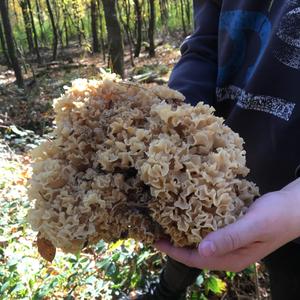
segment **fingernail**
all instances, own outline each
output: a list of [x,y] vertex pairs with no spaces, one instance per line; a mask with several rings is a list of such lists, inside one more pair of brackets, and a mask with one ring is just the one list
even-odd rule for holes
[[200,243],[199,248],[200,253],[204,256],[209,257],[207,256],[212,256],[214,255],[216,251],[216,247],[214,243],[210,241],[202,241],[204,242]]

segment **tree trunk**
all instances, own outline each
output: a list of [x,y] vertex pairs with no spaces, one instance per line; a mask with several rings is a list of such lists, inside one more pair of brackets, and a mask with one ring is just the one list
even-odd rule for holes
[[168,11],[167,4],[166,0],[161,0],[159,1],[160,5],[160,9],[161,21],[164,31],[166,31],[168,26]]
[[1,23],[0,21],[0,42],[2,50],[4,56],[8,67],[10,68],[11,66],[11,62],[10,62],[6,46],[4,35]]
[[100,48],[98,34],[98,13],[96,0],[91,0],[91,4],[90,2],[91,8],[91,28],[93,40],[93,51],[94,53],[98,53],[100,52]]
[[16,24],[19,24],[19,16],[17,12],[16,4],[16,0],[14,0],[12,1],[13,5],[14,15],[16,19]]
[[130,17],[128,14],[129,12],[126,6],[125,8],[126,16],[126,20],[127,22],[124,21],[122,17],[122,10],[119,4],[119,2],[117,2],[117,6],[119,14],[119,18],[125,32],[126,38],[127,38],[127,42],[129,47],[130,57],[131,65],[134,66],[134,61],[132,49],[132,43],[129,26],[129,21]]
[[10,21],[8,9],[6,5],[6,0],[0,0],[0,14],[1,12],[3,26],[6,39],[6,42],[11,63],[12,67],[14,70],[16,78],[16,81],[19,88],[24,88],[24,84],[23,80],[22,73],[16,54],[13,35]]
[[105,47],[104,36],[103,19],[103,13],[101,9],[101,1],[99,0],[97,0],[98,10],[99,14],[100,30],[100,40],[102,52],[103,59],[104,63],[106,60]]
[[33,36],[32,31],[32,26],[28,10],[27,1],[25,0],[20,0],[19,2],[22,12],[24,23],[24,24],[27,40],[29,52],[33,52],[34,48],[34,44],[32,36]]
[[141,51],[142,39],[142,12],[139,0],[134,0],[135,9],[137,26],[137,38],[136,42],[134,55],[135,57],[139,57]]
[[74,27],[76,30],[77,36],[79,40],[79,46],[81,46],[81,39],[80,28],[78,28],[79,21],[77,19],[76,15],[77,13],[75,12],[76,6],[75,9],[72,1],[72,10],[69,11],[69,5],[67,4],[65,4],[64,8],[64,12],[66,19],[66,26],[68,27],[68,31],[69,41],[73,38],[75,34],[72,30]]
[[53,3],[52,9],[54,13],[54,17],[58,26],[59,22],[60,24],[60,7],[57,5],[56,0],[52,0],[52,5]]
[[149,0],[149,11],[150,9],[149,16],[149,27],[148,31],[149,43],[149,56],[151,57],[155,57],[155,43],[154,39],[155,29],[155,0]]
[[65,5],[63,7],[63,11],[64,21],[63,26],[65,33],[65,40],[66,46],[68,49],[69,45],[69,33],[68,22],[68,18],[67,9]]
[[188,30],[192,29],[191,28],[191,13],[190,0],[186,0],[186,11],[188,26]]
[[58,37],[57,28],[55,22],[53,13],[50,2],[49,0],[46,0],[47,9],[49,14],[52,27],[53,35],[53,53],[52,60],[56,60],[57,56],[58,41]]
[[104,8],[106,24],[108,37],[108,44],[110,56],[111,59],[113,72],[115,72],[124,78],[124,49],[122,35],[119,21],[117,16],[116,7],[116,0],[102,0]]
[[85,26],[83,20],[83,18],[80,18],[81,29],[81,33],[83,37],[84,40],[86,40],[85,30]]
[[38,19],[41,35],[41,39],[44,44],[47,40],[45,33],[44,27],[43,24],[44,23],[43,16],[42,14],[39,0],[35,0],[36,7],[36,11]]
[[60,26],[61,22],[60,23],[61,15],[61,10],[60,10],[62,3],[62,1],[60,1],[61,3],[59,6],[56,1],[57,0],[52,0],[52,12],[53,10],[54,17],[56,24],[56,28],[58,40],[58,45],[60,42],[61,48],[64,48],[63,33],[63,26]]
[[79,13],[79,9],[78,4],[76,0],[72,0],[72,8],[74,15],[75,26],[77,30],[77,34],[79,46],[81,47],[82,45],[82,32],[80,18]]
[[184,7],[183,0],[180,0],[181,12],[182,25],[184,33],[184,36],[187,36],[187,31],[186,27],[185,18],[184,16],[185,12]]
[[131,5],[130,0],[124,0],[124,4],[126,11],[126,31],[128,36],[128,40],[130,48],[130,52],[131,64],[134,68],[134,61],[133,46],[134,40],[133,35],[131,29],[130,23],[131,13]]
[[34,40],[35,52],[37,56],[37,60],[40,65],[41,62],[41,58],[39,50],[38,37],[36,30],[35,23],[34,25],[34,20],[31,5],[30,0],[27,0],[27,3],[30,17],[31,23],[33,34]]
[[126,12],[126,24],[129,36],[131,42],[132,44],[134,40],[130,24],[131,14],[131,0],[123,0],[123,2]]

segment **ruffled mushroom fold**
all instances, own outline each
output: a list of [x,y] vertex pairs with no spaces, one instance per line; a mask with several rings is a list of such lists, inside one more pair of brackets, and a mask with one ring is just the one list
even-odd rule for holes
[[34,206],[29,212],[28,218],[34,230],[39,231],[39,237],[48,241],[56,248],[60,248],[67,252],[78,252],[86,245],[95,243],[101,239],[109,242],[126,238],[133,238],[139,241],[150,244],[162,237],[169,237],[176,246],[193,246],[200,242],[204,236],[210,232],[233,222],[243,215],[250,204],[258,194],[258,187],[245,179],[248,173],[242,138],[225,125],[223,119],[215,116],[213,108],[201,103],[194,107],[184,103],[184,98],[181,94],[166,87],[149,87],[121,82],[111,79],[100,81],[90,81],[81,79],[75,81],[65,94],[55,101],[56,127],[53,140],[45,142],[32,152],[34,160],[32,177],[29,189],[29,198],[34,202]]

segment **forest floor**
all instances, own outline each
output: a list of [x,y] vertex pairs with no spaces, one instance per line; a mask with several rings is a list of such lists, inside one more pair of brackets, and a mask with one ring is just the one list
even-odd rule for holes
[[[71,81],[78,78],[100,79],[103,74],[100,70],[107,70],[107,61],[105,63],[101,54],[93,55],[85,53],[74,46],[73,48],[66,49],[59,55],[58,60],[54,62],[49,61],[40,66],[34,63],[27,66],[28,71],[25,75],[26,94],[18,89],[14,83],[15,78],[13,72],[6,67],[0,65],[0,123],[17,125],[27,129],[31,129],[40,134],[44,133],[47,127],[51,127],[53,118],[52,101],[64,92],[64,86],[70,85]],[[156,58],[149,58],[147,52],[142,52],[139,58],[134,58],[134,67],[131,63],[130,55],[127,50],[124,60],[127,79],[145,83],[149,82],[166,83],[168,79],[171,70],[179,56],[179,50],[170,45],[166,45],[157,47]],[[44,53],[44,57],[50,56],[49,50]]]
[[[44,262],[39,257],[35,245],[35,234],[31,230],[25,220],[26,212],[30,206],[26,194],[26,185],[31,173],[29,151],[41,142],[51,130],[54,117],[52,105],[53,99],[59,97],[64,91],[64,86],[70,85],[71,81],[78,78],[100,79],[102,70],[107,68],[107,63],[103,61],[102,55],[89,55],[72,46],[61,54],[56,62],[45,62],[42,66],[28,65],[28,71],[25,75],[26,94],[15,86],[13,72],[0,65],[0,299],[119,299],[123,292],[131,293],[133,299],[136,293],[156,280],[164,260],[160,254],[133,241],[118,242],[112,245],[107,245],[101,242],[94,247],[85,251],[81,257],[60,253],[53,264]],[[188,299],[225,299],[232,300],[269,299],[268,277],[262,264],[256,264],[243,272],[236,274],[228,272],[202,272],[194,286],[190,289]],[[135,66],[132,65],[129,53],[125,56],[127,78],[141,82],[163,84],[167,82],[172,68],[180,56],[178,46],[164,45],[157,48],[156,57],[150,59],[145,51],[141,54],[140,58],[134,60]],[[45,49],[45,55],[50,55],[50,51]]]

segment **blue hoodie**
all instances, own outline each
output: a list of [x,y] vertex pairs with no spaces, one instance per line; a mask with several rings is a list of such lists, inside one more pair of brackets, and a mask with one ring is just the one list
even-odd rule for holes
[[203,0],[194,0],[195,18],[195,32],[185,40],[181,48],[182,56],[172,73],[169,86],[182,92],[186,97],[186,101],[194,105],[199,101],[203,101],[215,107],[218,115],[223,116],[226,120],[226,124],[241,135],[245,141],[245,148],[247,152],[247,164],[251,171],[249,178],[258,184],[262,193],[278,190],[295,179],[295,174],[300,163],[300,0],[225,0],[221,1]]

